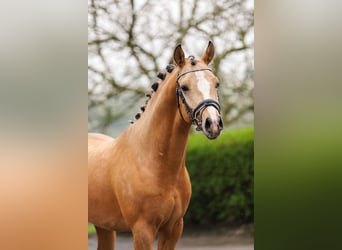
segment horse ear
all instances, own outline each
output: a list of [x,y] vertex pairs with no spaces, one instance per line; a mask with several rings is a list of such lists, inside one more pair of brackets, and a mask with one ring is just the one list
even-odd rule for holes
[[213,43],[210,41],[209,41],[206,51],[204,52],[201,59],[208,65],[209,65],[209,64],[212,60],[214,56],[215,50]]
[[175,48],[174,55],[174,60],[177,65],[182,68],[184,66],[185,62],[185,56],[180,44]]

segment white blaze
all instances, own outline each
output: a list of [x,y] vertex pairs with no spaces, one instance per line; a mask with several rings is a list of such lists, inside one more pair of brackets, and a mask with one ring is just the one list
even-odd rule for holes
[[[198,89],[201,93],[203,97],[203,100],[207,99],[211,99],[210,94],[210,82],[205,78],[204,73],[203,71],[197,71],[199,72],[195,72],[197,79],[197,85]],[[212,121],[217,121],[217,110],[212,106],[208,106],[207,109],[210,117]]]

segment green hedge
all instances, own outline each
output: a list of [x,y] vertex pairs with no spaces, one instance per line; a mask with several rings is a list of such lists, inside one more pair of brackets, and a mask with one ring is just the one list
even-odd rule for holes
[[227,131],[215,140],[209,140],[201,134],[190,135],[186,163],[190,176],[192,184],[192,195],[189,207],[185,217],[185,223],[195,225],[228,224],[247,223],[253,221],[253,197],[254,157],[254,128],[246,128]]

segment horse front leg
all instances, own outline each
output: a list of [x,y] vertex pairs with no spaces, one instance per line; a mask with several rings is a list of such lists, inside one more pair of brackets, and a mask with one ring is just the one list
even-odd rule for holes
[[153,243],[156,233],[155,227],[152,225],[148,223],[142,222],[136,222],[132,229],[134,245],[134,249],[137,250],[152,250],[153,248]]
[[179,239],[183,231],[183,219],[180,220],[180,221],[173,225],[168,226],[164,228],[159,232],[158,237],[158,250],[174,250]]
[[116,237],[116,232],[114,231],[109,231],[95,226],[98,239],[98,250],[114,250],[115,239]]

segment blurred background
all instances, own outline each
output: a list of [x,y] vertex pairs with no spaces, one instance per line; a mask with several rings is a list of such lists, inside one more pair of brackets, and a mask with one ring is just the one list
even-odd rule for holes
[[216,50],[215,58],[210,66],[220,80],[220,97],[225,127],[253,125],[254,117],[253,82],[254,64],[254,2],[250,0],[203,1],[199,0],[178,1],[156,0],[152,1],[142,0],[88,0],[88,130],[105,132],[112,135],[116,135],[129,125],[128,120],[132,119],[145,99],[145,94],[149,92],[151,84],[157,80],[157,73],[165,69],[166,65],[172,61],[173,52],[176,45],[181,44],[187,56],[192,55],[200,57],[210,40],[214,43]]

